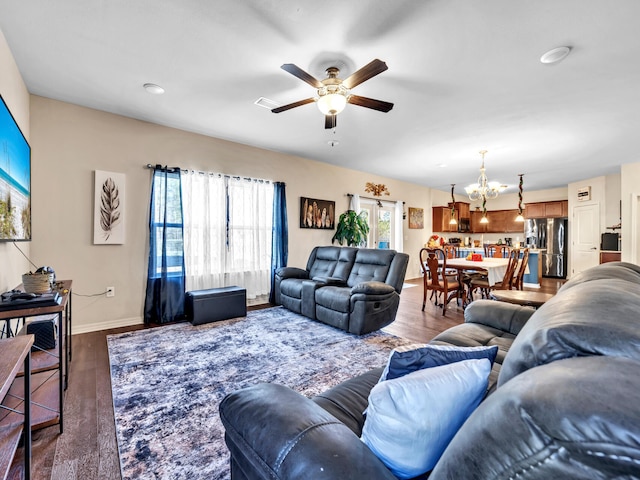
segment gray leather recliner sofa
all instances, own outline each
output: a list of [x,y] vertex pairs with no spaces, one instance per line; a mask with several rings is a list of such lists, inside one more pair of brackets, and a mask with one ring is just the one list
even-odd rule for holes
[[308,317],[358,335],[377,330],[391,323],[395,318],[399,303],[399,298],[408,265],[409,255],[391,250],[325,246],[319,246],[312,250],[305,269],[293,267],[283,267],[277,270],[275,276],[275,301],[290,310]]
[[[637,400],[640,384],[640,266],[619,262],[600,265],[576,275],[560,289],[557,295],[535,312],[529,308],[487,300],[475,300],[465,310],[465,323],[450,328],[434,338],[432,343],[473,346],[498,345],[499,351],[489,383],[488,395],[457,432],[430,473],[429,480],[460,479],[474,480],[536,479],[640,479],[640,404]],[[311,399],[281,385],[260,384],[229,394],[220,405],[220,415],[226,430],[225,438],[231,454],[231,476],[233,480],[254,479],[395,479],[393,475],[360,439],[370,391],[380,379],[382,367],[342,383]]]

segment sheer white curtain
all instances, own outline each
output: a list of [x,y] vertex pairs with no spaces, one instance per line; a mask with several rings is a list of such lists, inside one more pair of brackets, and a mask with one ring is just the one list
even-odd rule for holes
[[273,184],[267,181],[229,177],[199,172],[182,172],[186,291],[234,285],[245,287],[249,299],[268,294],[270,289],[271,242],[273,197]]
[[226,211],[226,202],[225,179],[222,175],[190,171],[182,173],[182,183],[185,267],[186,276],[185,287],[187,291],[204,289],[225,286]]
[[226,254],[226,268],[228,285],[242,285],[247,291],[247,297],[252,299],[260,295],[268,295],[270,288],[273,197],[273,186],[271,182],[238,178],[228,178],[229,206],[229,215],[228,248]]
[[403,252],[403,217],[404,203],[401,201],[397,201],[395,205],[395,250],[399,252]]
[[359,214],[361,210],[360,200],[360,196],[356,194],[352,194],[350,201],[350,205],[348,209],[356,211]]

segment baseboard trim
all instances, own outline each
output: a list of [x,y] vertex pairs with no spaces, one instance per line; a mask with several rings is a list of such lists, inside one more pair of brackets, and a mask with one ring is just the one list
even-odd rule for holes
[[127,318],[94,323],[80,325],[72,324],[72,335],[87,333],[104,330],[140,325],[144,324],[142,317],[133,317],[131,318]]

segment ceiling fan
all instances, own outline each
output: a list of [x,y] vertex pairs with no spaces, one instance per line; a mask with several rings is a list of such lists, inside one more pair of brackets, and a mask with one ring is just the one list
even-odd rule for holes
[[337,124],[337,116],[345,107],[348,103],[384,112],[390,111],[393,107],[393,103],[355,95],[350,93],[351,89],[388,69],[386,63],[376,58],[365,66],[361,68],[344,80],[338,78],[339,72],[338,67],[330,67],[326,69],[327,78],[321,81],[317,79],[294,64],[283,64],[281,68],[317,89],[317,96],[308,98],[272,109],[272,113],[279,113],[296,107],[315,102],[320,110],[325,116],[325,129],[335,128]]

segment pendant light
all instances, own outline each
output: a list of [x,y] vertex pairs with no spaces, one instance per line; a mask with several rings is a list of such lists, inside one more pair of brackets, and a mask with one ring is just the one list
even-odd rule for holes
[[455,215],[455,203],[454,190],[455,184],[451,184],[451,200],[452,198],[451,207],[450,221],[449,224],[452,225],[457,225],[457,221]]
[[518,206],[518,214],[515,220],[517,222],[524,222],[525,220],[523,214],[522,202],[523,200],[523,175],[525,174],[519,174],[520,179],[519,180]]
[[479,223],[484,224],[490,223],[489,222],[487,217],[486,202],[486,197],[483,196],[482,198],[483,200],[482,205],[483,211],[483,215]]

